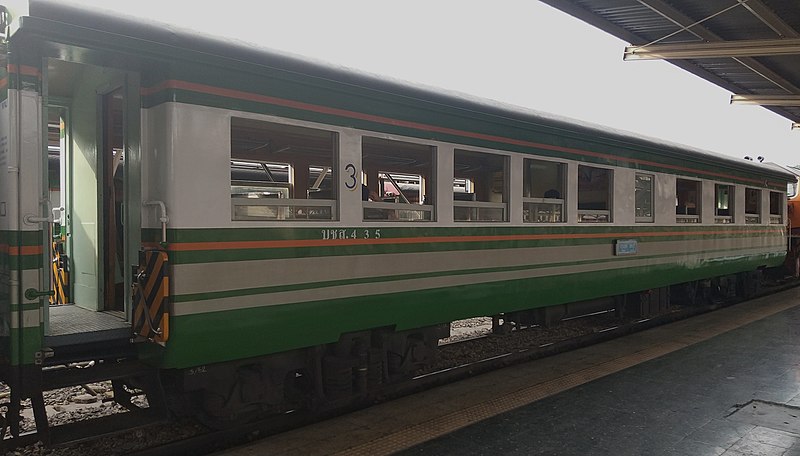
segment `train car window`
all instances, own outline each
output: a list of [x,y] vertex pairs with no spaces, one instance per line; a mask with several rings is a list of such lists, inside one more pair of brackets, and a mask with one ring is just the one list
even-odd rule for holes
[[752,188],[745,188],[745,223],[752,224],[760,223],[761,221],[760,215],[761,203],[761,190]]
[[566,181],[566,164],[555,162],[533,159],[524,159],[523,172],[523,221],[530,223],[556,223],[565,221],[565,213],[564,209]]
[[365,180],[362,184],[363,196],[363,220],[385,220],[409,222],[435,220],[434,213],[435,182],[432,180],[435,173],[434,165],[435,147],[431,146],[372,137],[362,137],[362,165]]
[[715,223],[720,224],[727,224],[734,223],[734,203],[735,199],[734,194],[734,186],[722,184],[715,184]]
[[701,189],[701,181],[682,179],[678,178],[676,181],[676,223],[700,223],[700,219],[701,209],[700,205]]
[[494,154],[460,150],[456,149],[454,153],[454,190],[453,213],[455,221],[489,221],[500,222],[508,220],[507,208],[508,200],[507,179],[508,157]]
[[613,181],[613,172],[609,169],[599,168],[583,165],[578,165],[578,221],[584,223],[603,223],[612,221],[611,213],[612,207]]
[[654,222],[653,201],[653,195],[654,175],[642,174],[637,173],[635,176],[635,222]]
[[770,191],[769,199],[770,211],[770,224],[782,224],[783,208],[785,205],[783,201],[783,193],[780,192]]
[[232,220],[313,220],[328,221],[337,219],[337,201],[334,171],[338,140],[336,133],[308,128],[247,119],[233,118],[231,122],[231,184]]

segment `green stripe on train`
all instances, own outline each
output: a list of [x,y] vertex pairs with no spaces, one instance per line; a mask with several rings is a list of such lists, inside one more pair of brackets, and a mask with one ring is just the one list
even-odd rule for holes
[[6,254],[0,254],[0,264],[8,264],[9,268],[13,270],[29,270],[40,269],[43,263],[41,255],[35,255],[13,256]]
[[391,327],[402,330],[445,322],[457,319],[564,303],[664,286],[670,284],[750,270],[763,265],[780,265],[784,255],[775,254],[697,264],[695,268],[680,267],[673,264],[547,277],[458,286],[428,290],[242,309],[172,317],[170,323],[170,339],[165,350],[159,347],[142,347],[150,362],[166,368],[180,368],[257,356],[336,341],[342,333],[368,328]]
[[574,246],[585,245],[608,245],[609,249],[613,248],[613,240],[605,240],[605,242],[592,242],[588,239],[578,241],[513,241],[488,243],[449,243],[397,245],[340,246],[336,247],[308,247],[274,248],[264,249],[252,248],[229,250],[185,252],[169,252],[170,260],[173,265],[218,262],[262,260],[304,258],[316,258],[338,256],[372,255],[433,252],[444,252],[478,250],[486,250],[543,247]]
[[[170,250],[170,260],[172,264],[192,264],[214,262],[361,255],[482,250],[589,245],[613,245],[616,238],[633,238],[641,242],[685,241],[689,240],[725,237],[730,239],[763,238],[767,236],[778,239],[785,236],[783,228],[763,228],[765,232],[747,233],[754,228],[745,226],[720,230],[715,227],[693,227],[698,234],[677,234],[687,230],[669,229],[643,229],[637,232],[635,227],[610,227],[593,231],[572,227],[561,227],[544,232],[528,229],[505,229],[489,228],[481,230],[470,229],[430,228],[380,228],[382,244],[359,244],[321,245],[317,242],[312,246],[271,247],[267,248],[250,247],[214,250],[214,242],[302,241],[322,241],[322,229],[288,229],[278,228],[211,230],[168,230],[168,242],[177,247],[182,243],[209,243],[209,250],[198,249],[190,251]],[[504,240],[502,236],[527,235],[562,235],[566,237],[556,239]],[[349,236],[353,233],[361,234],[366,228],[345,228],[334,230],[343,232]],[[471,236],[498,236],[498,240],[484,239],[473,241],[458,239]],[[160,235],[158,230],[146,230],[142,238],[153,240]],[[600,236],[595,238],[571,238],[567,236],[594,234]],[[642,236],[640,233],[665,232],[664,236]],[[407,238],[420,238],[420,242],[402,243]],[[373,238],[376,229],[368,228]],[[607,237],[610,233],[619,234],[614,237]],[[391,239],[397,239],[399,243],[391,243]],[[429,242],[424,238],[434,238]]]
[[[379,230],[381,234],[380,239],[374,246],[389,247],[393,245],[392,240],[397,240],[396,245],[415,245],[406,241],[412,238],[425,245],[450,244],[481,246],[512,243],[538,245],[549,242],[554,245],[591,244],[607,243],[620,238],[638,238],[640,242],[683,241],[696,239],[721,238],[785,237],[785,231],[782,227],[778,229],[756,229],[754,233],[752,226],[739,230],[691,230],[691,232],[673,230],[635,231],[626,228],[589,232],[563,230],[543,232],[532,230],[517,232],[513,231],[461,232],[449,233],[444,230],[417,228],[385,228],[361,227],[360,228],[312,229],[302,229],[260,228],[254,229],[234,228],[226,231],[202,232],[191,230],[168,230],[168,244],[177,245],[184,243],[207,243],[216,249],[213,243],[226,242],[313,241],[315,247],[325,247],[319,245],[321,241],[329,241],[334,244],[341,238],[324,238],[323,231],[333,231],[342,232],[348,236],[344,240],[357,239],[361,242],[375,239],[374,233]],[[157,230],[145,230],[143,236],[146,240],[154,242],[160,234]],[[331,247],[358,247],[363,246],[356,243],[333,245]],[[365,238],[362,233],[369,229],[369,237]],[[358,237],[352,238],[354,231]]]
[[28,310],[38,310],[42,307],[39,302],[28,302],[21,304],[11,304],[10,307],[11,311],[14,312],[21,310],[23,311]]
[[[625,257],[614,257],[601,260],[594,259],[578,261],[560,262],[503,267],[467,269],[409,274],[397,274],[388,276],[370,277],[363,277],[344,280],[339,280],[260,287],[178,295],[172,296],[172,302],[178,303],[246,296],[263,295],[285,292],[319,289],[340,286],[383,283],[419,279],[426,279],[492,273],[501,273],[586,265],[598,265],[602,268],[613,268],[615,263],[627,260],[655,260],[669,258],[673,258],[675,262],[685,257],[685,252],[674,254],[668,254],[644,256],[640,255]],[[724,258],[727,254],[736,254],[728,248],[719,250],[692,251],[692,254],[721,254]],[[783,252],[775,254],[783,255]]]
[[36,353],[42,349],[43,334],[41,327],[30,327],[20,329],[12,328],[10,332],[10,357],[12,365],[33,364],[36,358]]
[[30,91],[38,93],[41,93],[41,81],[38,77],[26,75],[20,75],[12,74],[9,78],[9,87],[5,90],[17,90]]
[[36,246],[41,245],[42,239],[42,231],[26,231],[4,230],[0,230],[0,244],[28,246]]
[[[640,233],[662,233],[709,232],[717,237],[721,231],[728,235],[745,234],[749,231],[766,231],[770,234],[785,235],[785,227],[781,225],[702,225],[688,224],[677,226],[622,226],[606,225],[574,226],[533,224],[521,227],[507,226],[476,227],[467,225],[459,227],[440,227],[423,223],[409,223],[410,226],[389,226],[328,227],[321,221],[319,227],[297,227],[293,226],[279,227],[219,228],[196,228],[168,229],[168,243],[238,241],[287,240],[315,240],[322,239],[322,230],[352,231],[380,229],[382,239],[459,236],[499,236],[522,235],[603,235],[614,233],[633,235]],[[160,239],[161,229],[145,229],[143,235],[152,240]],[[643,236],[642,241],[653,240]],[[681,239],[687,239],[686,235],[679,235]]]

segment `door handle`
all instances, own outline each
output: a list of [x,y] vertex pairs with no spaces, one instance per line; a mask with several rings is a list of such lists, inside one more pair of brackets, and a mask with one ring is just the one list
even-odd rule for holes
[[44,297],[48,297],[55,296],[55,290],[41,291],[37,290],[33,288],[25,289],[24,296],[27,300],[33,300]]

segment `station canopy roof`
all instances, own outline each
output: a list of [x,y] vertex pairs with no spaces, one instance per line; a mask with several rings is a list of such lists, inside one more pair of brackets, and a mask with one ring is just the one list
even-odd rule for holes
[[794,128],[800,128],[800,1],[795,0],[541,0],[546,3],[630,43],[624,50],[624,60],[649,59],[663,59],[732,92],[731,103],[761,105],[792,121]]

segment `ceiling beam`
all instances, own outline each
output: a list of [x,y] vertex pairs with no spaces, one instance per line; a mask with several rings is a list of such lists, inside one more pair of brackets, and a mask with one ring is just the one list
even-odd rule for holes
[[771,106],[800,107],[800,95],[735,95],[737,94],[731,96],[730,104],[748,105]]
[[576,5],[570,0],[540,0],[541,2],[570,15],[586,23],[626,41],[633,43],[641,40],[641,38],[627,30],[602,18],[595,13],[581,6]]
[[[725,42],[723,38],[710,31],[702,24],[697,24],[695,19],[690,18],[662,0],[636,0],[641,4],[645,5],[659,14],[667,18],[680,27],[685,28],[695,35],[709,42]],[[741,57],[734,60],[773,85],[775,87],[787,93],[800,93],[800,89],[775,71],[770,69],[753,57]],[[702,68],[686,60],[671,60],[670,62],[691,72],[697,74],[696,68]],[[797,117],[777,106],[767,106],[763,107],[795,121]],[[721,84],[717,84],[735,93],[741,89],[719,75],[715,75],[715,79],[725,81]],[[640,38],[639,46],[651,41]],[[628,41],[635,44],[637,41]]]
[[800,38],[800,33],[789,25],[772,10],[768,7],[760,0],[739,0],[740,4],[752,14],[773,30],[777,34],[781,37],[790,38]]
[[662,0],[637,0],[638,3],[650,9],[656,13],[674,24],[680,28],[698,37],[707,41],[722,41],[722,39],[691,18],[690,18],[664,1]]
[[800,39],[792,38],[788,39],[760,40],[745,40],[697,43],[658,44],[646,46],[626,46],[624,54],[624,60],[682,59],[720,58],[789,55],[800,55]]
[[[641,46],[653,41],[653,37],[643,37],[614,23],[609,19],[603,17],[602,12],[593,10],[574,0],[540,0],[624,40]],[[684,28],[700,40],[711,42],[721,42],[725,40],[708,29],[703,24],[697,24],[695,19],[690,18],[663,0],[634,0],[638,3],[675,24],[677,29]],[[787,93],[800,93],[800,89],[775,71],[770,69],[753,57],[733,58],[746,69],[760,76],[774,88]],[[669,60],[670,63],[734,93],[742,91],[742,87],[737,86],[720,74],[715,73],[689,60]],[[765,106],[765,108],[792,120],[798,120],[798,116],[775,106]],[[787,28],[782,27],[787,37],[793,38],[798,37]],[[763,9],[754,8],[762,18],[768,18],[769,14],[763,13]],[[748,0],[746,4],[756,1]],[[753,4],[759,5],[760,0]]]
[[[687,28],[693,34],[709,42],[724,42],[725,40],[707,29],[701,24],[697,24],[695,20],[690,18],[662,0],[636,0],[641,4],[646,6],[661,16],[666,18],[674,23],[679,27]],[[772,70],[768,68],[753,58],[749,57],[735,58],[741,64],[762,77],[777,87],[789,93],[800,93],[800,89]],[[640,39],[640,46],[648,42]],[[680,67],[681,61],[673,62]],[[727,88],[728,84],[722,86]],[[630,41],[632,44],[636,41]],[[737,90],[730,90],[734,92]]]

